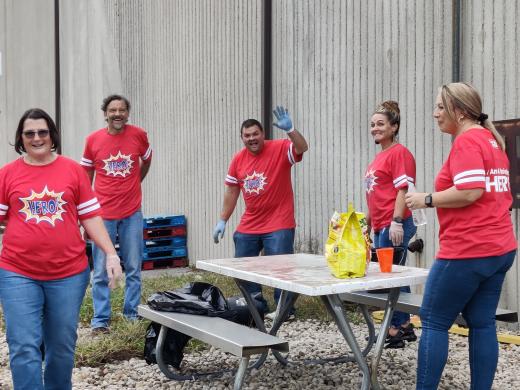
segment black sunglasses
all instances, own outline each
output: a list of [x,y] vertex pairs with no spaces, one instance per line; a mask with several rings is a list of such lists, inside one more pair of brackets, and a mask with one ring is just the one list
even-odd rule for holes
[[28,139],[33,139],[37,133],[39,138],[44,138],[48,136],[49,136],[50,131],[47,129],[42,129],[38,130],[31,130],[23,132],[21,133]]

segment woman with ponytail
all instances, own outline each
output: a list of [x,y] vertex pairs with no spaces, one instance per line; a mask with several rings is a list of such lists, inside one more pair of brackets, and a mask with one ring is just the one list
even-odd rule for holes
[[435,192],[406,194],[406,205],[412,209],[435,207],[439,222],[439,248],[428,278],[420,314],[423,329],[420,341],[417,374],[417,389],[437,389],[448,355],[448,330],[461,312],[469,328],[469,356],[471,375],[471,389],[491,389],[498,360],[498,344],[496,334],[495,315],[504,279],[515,258],[517,242],[514,236],[510,212],[512,201],[509,180],[509,164],[503,141],[486,114],[482,114],[482,103],[478,92],[467,83],[452,83],[441,87],[435,105],[434,116],[441,131],[454,137],[450,154],[435,179]]
[[[408,149],[398,142],[398,134],[400,126],[400,111],[397,101],[385,101],[377,107],[371,118],[370,131],[375,143],[381,146],[381,150],[367,168],[365,175],[365,182],[366,198],[369,212],[367,214],[368,225],[373,232],[374,242],[374,248],[389,247],[399,248],[396,258],[397,264],[404,265],[406,261],[407,248],[409,240],[414,236],[416,229],[413,223],[410,210],[406,208],[404,198],[409,182],[415,183],[416,167],[414,157]],[[404,348],[406,341],[413,341],[417,339],[410,321],[409,313],[399,312],[394,312],[386,340],[385,348]],[[402,291],[410,292],[409,287],[403,287]]]

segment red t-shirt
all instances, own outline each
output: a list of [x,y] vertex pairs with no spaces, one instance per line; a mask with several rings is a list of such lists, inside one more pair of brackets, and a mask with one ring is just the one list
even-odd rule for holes
[[291,167],[297,162],[301,161],[302,156],[295,153],[292,142],[286,140],[266,140],[263,149],[259,154],[255,155],[244,148],[233,157],[224,184],[231,186],[240,186],[245,204],[245,211],[237,228],[239,233],[261,234],[283,229],[295,228],[293,191],[291,181]]
[[[377,232],[383,228],[389,226],[392,220],[397,194],[400,189],[408,188],[408,181],[415,183],[416,171],[416,167],[414,157],[408,149],[400,144],[396,144],[377,154],[375,158],[368,166],[365,173],[365,184],[366,198],[370,215],[372,229]],[[408,218],[411,214],[410,209],[406,209],[403,218]]]
[[482,196],[475,202],[468,206],[459,208],[436,208],[440,226],[439,233],[440,248],[437,254],[437,258],[446,259],[456,259],[475,258],[502,255],[515,249],[517,245],[514,235],[511,217],[509,209],[512,203],[509,178],[509,163],[506,153],[502,150],[489,130],[473,128],[456,137],[448,157],[437,176],[435,180],[435,191],[442,191],[454,186],[460,190],[481,188],[486,190]]
[[104,219],[123,219],[135,213],[141,206],[142,199],[140,169],[140,160],[149,161],[152,156],[152,150],[149,144],[146,132],[141,128],[127,124],[122,132],[118,134],[109,134],[106,128],[95,131],[87,137],[81,164],[88,170],[95,169],[94,189],[101,204]]
[[42,166],[33,166],[26,163],[20,158],[4,166],[0,171],[0,220],[8,219],[3,241],[0,263],[1,268],[39,280],[53,280],[68,277],[82,272],[88,266],[85,251],[85,242],[81,236],[78,221],[91,218],[101,214],[100,206],[91,188],[89,180],[84,170],[75,162],[63,156],[58,156],[52,163]]

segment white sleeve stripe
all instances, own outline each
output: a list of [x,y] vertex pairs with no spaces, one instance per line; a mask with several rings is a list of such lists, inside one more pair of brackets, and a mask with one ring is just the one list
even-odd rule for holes
[[288,159],[291,165],[294,165],[296,163],[294,159],[293,152],[293,144],[291,143],[288,150]]
[[225,181],[228,182],[236,184],[238,184],[238,180],[236,178],[229,175],[227,175]]
[[0,204],[0,210],[8,210],[9,208],[9,206],[2,204]]
[[80,162],[80,165],[90,167],[94,166],[93,165],[93,163],[88,160],[86,162],[83,158]]
[[394,187],[396,188],[400,186],[405,183],[408,183],[408,181],[406,177],[404,175],[401,180],[398,182],[396,183],[394,180]]
[[453,180],[456,181],[461,178],[468,176],[477,175],[484,175],[485,171],[482,169],[474,169],[476,170],[472,170],[464,171],[454,176]]
[[409,182],[413,184],[415,184],[415,179],[413,177],[407,176],[408,183]]
[[142,158],[145,160],[148,159],[148,158],[151,154],[152,153],[152,149],[150,145]]
[[407,175],[402,175],[393,180],[394,185],[397,185],[395,184],[402,181],[402,180],[407,178]]
[[7,211],[0,210],[0,215],[6,215],[7,213]]
[[97,203],[87,208],[81,209],[83,210],[78,210],[78,215],[83,215],[95,210],[99,209],[100,207],[99,203]]
[[475,176],[467,178],[464,179],[454,180],[454,184],[461,184],[471,182],[485,182],[485,177],[483,176]]
[[98,201],[96,197],[95,197],[90,200],[86,202],[79,204],[77,207],[78,210],[82,209],[91,205],[95,203],[98,203]]
[[82,161],[86,163],[93,163],[93,161],[84,157],[82,157],[81,160]]

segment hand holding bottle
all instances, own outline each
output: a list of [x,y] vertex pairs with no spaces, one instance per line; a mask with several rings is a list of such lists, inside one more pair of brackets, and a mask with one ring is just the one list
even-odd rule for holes
[[427,207],[424,200],[427,194],[425,193],[418,193],[413,183],[409,182],[408,185],[408,190],[405,196],[405,201],[406,205],[412,212],[412,216],[414,225],[417,226],[425,225],[427,222],[426,215],[424,209]]

